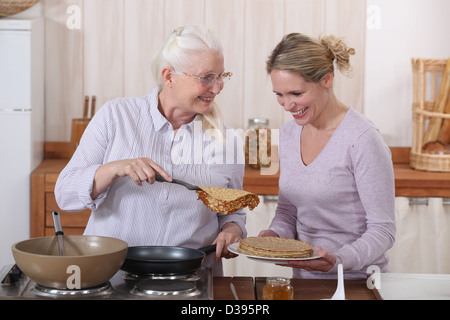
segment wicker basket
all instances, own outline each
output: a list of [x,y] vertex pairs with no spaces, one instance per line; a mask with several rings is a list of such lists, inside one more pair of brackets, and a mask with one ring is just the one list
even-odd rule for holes
[[426,141],[427,130],[433,121],[437,119],[442,122],[445,119],[450,119],[450,114],[443,113],[434,111],[436,100],[440,90],[439,82],[440,82],[448,61],[444,59],[432,59],[412,58],[413,78],[413,138],[410,159],[410,166],[418,170],[442,172],[450,172],[450,154],[434,154],[424,153],[422,149]]
[[4,17],[16,14],[21,12],[31,7],[40,1],[38,0],[0,0],[0,17]]

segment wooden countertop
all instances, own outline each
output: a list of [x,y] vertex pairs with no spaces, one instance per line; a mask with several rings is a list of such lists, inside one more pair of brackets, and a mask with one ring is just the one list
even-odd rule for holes
[[[409,165],[409,156],[410,148],[395,148],[391,148],[394,166],[394,170],[396,191],[396,196],[401,197],[439,197],[450,198],[450,172],[443,173],[420,171],[412,169]],[[269,175],[264,174],[264,171],[252,169],[246,169],[244,177],[244,189],[251,192],[261,195],[278,195],[278,190],[279,170],[278,162],[275,161]],[[68,143],[64,143],[46,142],[46,160],[33,172],[34,174],[53,173],[59,173],[66,165],[71,154]]]
[[[333,295],[337,287],[337,280],[319,279],[291,279],[291,284],[294,288],[294,300],[313,300],[330,299]],[[376,291],[372,290],[367,287],[366,280],[344,280],[344,284],[346,300],[378,300],[379,296]],[[266,283],[266,278],[262,277],[257,277],[255,280],[255,292],[257,300],[262,300],[262,292],[263,288]]]
[[409,164],[402,163],[398,164],[394,164],[395,185],[396,189],[396,196],[413,197],[443,197],[445,198],[450,197],[450,173],[444,173],[420,171],[412,169]]
[[[416,170],[410,167],[408,163],[394,163],[395,189],[395,195],[398,197],[441,197],[445,198],[450,197],[450,173],[430,172]],[[264,195],[278,194],[278,186],[279,172],[274,175],[262,175],[258,170],[246,169],[244,177],[244,189],[257,194]]]
[[[432,172],[416,170],[410,167],[409,160],[410,148],[402,147],[391,147],[394,170],[395,184],[395,195],[398,197],[450,197],[450,172]],[[279,169],[275,174],[269,175],[264,175],[258,170],[246,169],[244,177],[244,189],[262,195],[278,194],[278,189]],[[278,168],[278,162],[274,165]]]
[[213,288],[214,300],[235,300],[235,299],[231,290],[230,284],[233,283],[237,295],[240,300],[254,300],[256,299],[254,287],[254,278],[250,277],[213,277]]
[[[214,289],[214,300],[235,300],[230,287],[230,283],[233,283],[239,300],[262,300],[262,290],[266,282],[266,277],[214,277],[213,281]],[[313,279],[291,279],[291,283],[294,288],[294,300],[311,300],[330,299],[336,289],[337,284],[337,280]],[[367,288],[366,280],[344,280],[346,300],[376,300],[380,299],[378,292]]]

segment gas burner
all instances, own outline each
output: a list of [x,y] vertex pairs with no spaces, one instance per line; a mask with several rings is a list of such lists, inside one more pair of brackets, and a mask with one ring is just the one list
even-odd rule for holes
[[138,296],[179,296],[192,297],[201,294],[197,287],[196,281],[175,280],[171,279],[145,279],[137,282],[134,287],[130,292],[132,294]]
[[214,298],[213,291],[213,278],[211,269],[203,267],[188,275],[148,275],[144,277],[127,274],[120,270],[104,284],[93,288],[77,290],[62,290],[38,285],[24,274],[19,277],[17,281],[3,281],[4,276],[10,273],[13,266],[9,265],[2,268],[0,265],[0,300],[6,297],[6,299],[61,299],[72,300],[81,299],[86,300],[109,299],[118,300],[116,299],[159,300],[211,300]]
[[198,272],[192,272],[194,273],[182,274],[148,274],[144,275],[140,274],[124,273],[123,275],[123,279],[126,280],[138,281],[145,280],[175,280],[192,281],[196,281],[200,279]]
[[103,284],[95,287],[82,289],[61,289],[51,288],[43,286],[36,284],[32,290],[35,294],[39,296],[50,297],[69,297],[67,298],[76,297],[96,296],[99,295],[110,294],[112,291],[112,287],[109,281]]

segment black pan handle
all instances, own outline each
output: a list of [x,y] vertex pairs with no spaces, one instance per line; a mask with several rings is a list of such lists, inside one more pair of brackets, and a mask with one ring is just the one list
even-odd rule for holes
[[208,254],[216,251],[216,245],[209,245],[198,249],[199,251],[203,251],[206,254]]

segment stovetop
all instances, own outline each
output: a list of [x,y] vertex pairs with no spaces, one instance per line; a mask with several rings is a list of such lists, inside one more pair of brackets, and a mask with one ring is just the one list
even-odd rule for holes
[[93,288],[76,290],[60,290],[42,287],[31,280],[14,265],[8,265],[0,268],[0,300],[9,299],[109,299],[135,300],[150,299],[162,300],[160,299],[171,300],[213,300],[212,274],[211,269],[202,267],[198,269],[195,273],[187,275],[163,275],[139,276],[126,273],[120,270],[106,283]]

